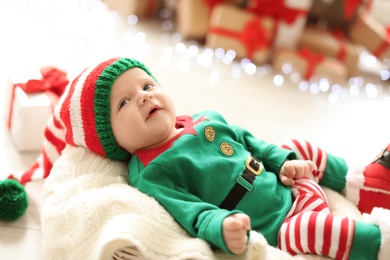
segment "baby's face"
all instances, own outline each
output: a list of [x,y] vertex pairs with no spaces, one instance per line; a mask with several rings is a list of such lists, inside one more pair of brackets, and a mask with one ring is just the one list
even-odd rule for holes
[[113,133],[118,144],[127,151],[131,153],[138,150],[154,147],[159,145],[170,139],[175,133],[176,113],[174,105],[171,99],[161,88],[152,77],[148,75],[145,71],[139,68],[132,68],[121,74],[115,81],[112,88],[110,99],[110,106],[111,112],[110,116]]

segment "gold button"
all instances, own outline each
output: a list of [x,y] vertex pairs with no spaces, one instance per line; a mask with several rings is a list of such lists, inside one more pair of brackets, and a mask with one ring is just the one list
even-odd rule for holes
[[224,143],[221,143],[220,148],[223,153],[228,156],[229,156],[233,155],[234,151],[233,146],[226,142],[222,142]]
[[214,141],[215,135],[215,131],[213,127],[209,126],[207,128],[206,126],[204,133],[205,131],[205,135],[207,139],[207,140],[211,142]]

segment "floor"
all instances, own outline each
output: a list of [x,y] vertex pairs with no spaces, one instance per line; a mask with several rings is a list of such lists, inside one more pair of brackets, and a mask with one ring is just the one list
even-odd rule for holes
[[[74,76],[91,63],[115,56],[129,56],[137,58],[146,63],[161,84],[174,98],[179,114],[192,113],[204,109],[215,109],[224,114],[230,123],[240,125],[250,130],[257,136],[278,144],[290,138],[305,138],[331,152],[343,156],[352,165],[365,165],[386,145],[390,142],[390,96],[389,81],[380,80],[378,66],[369,66],[370,62],[362,62],[362,78],[356,79],[360,92],[356,95],[349,89],[353,82],[341,86],[341,91],[337,92],[319,90],[312,84],[307,91],[304,85],[290,80],[289,75],[277,75],[267,66],[259,66],[255,73],[245,72],[237,61],[226,65],[218,58],[207,58],[208,49],[190,42],[182,42],[179,35],[172,33],[172,21],[166,20],[163,28],[161,21],[139,21],[136,25],[108,10],[100,1],[82,0],[58,0],[54,1],[26,0],[0,0],[0,31],[2,35],[0,45],[0,115],[4,115],[5,91],[8,77],[22,81],[38,75],[40,66],[53,65],[67,71],[70,78]],[[0,221],[0,251],[1,259],[42,259],[40,223],[39,217],[41,180],[25,185],[31,201],[27,214],[17,221],[10,223]],[[0,178],[12,171],[22,171],[28,169],[37,157],[39,153],[18,153],[10,139],[4,120],[0,120]],[[365,92],[365,88],[375,92]],[[285,82],[280,84],[281,77]]]

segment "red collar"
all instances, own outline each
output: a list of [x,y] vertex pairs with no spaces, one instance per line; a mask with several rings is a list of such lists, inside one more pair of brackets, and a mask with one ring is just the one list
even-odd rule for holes
[[174,142],[181,136],[186,134],[190,134],[197,135],[197,134],[193,126],[206,119],[201,117],[194,122],[192,116],[178,116],[176,119],[176,126],[175,124],[176,129],[184,128],[182,131],[166,142],[158,146],[148,149],[135,151],[132,155],[137,155],[140,161],[145,167],[154,159],[162,153],[171,148]]

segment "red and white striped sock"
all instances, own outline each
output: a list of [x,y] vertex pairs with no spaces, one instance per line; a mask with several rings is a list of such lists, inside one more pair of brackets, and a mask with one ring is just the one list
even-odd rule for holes
[[293,255],[301,253],[307,253],[326,256],[336,259],[348,259],[354,235],[354,220],[338,216],[331,216],[326,197],[319,185],[312,180],[305,178],[297,180],[292,190],[294,202],[280,230],[278,240],[278,247],[283,250],[288,252]]
[[353,238],[354,226],[354,221],[350,218],[338,216],[334,216],[326,213],[320,212],[307,211],[295,215],[283,224],[279,236],[279,248],[288,252],[293,255],[301,253],[307,253],[326,256],[336,259],[348,259],[349,254],[351,247]]

